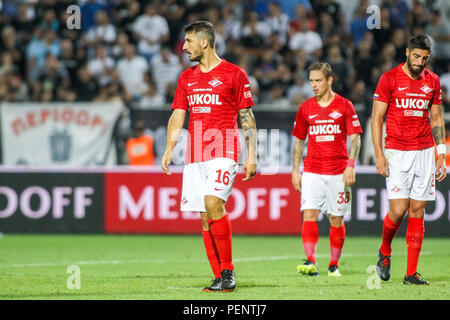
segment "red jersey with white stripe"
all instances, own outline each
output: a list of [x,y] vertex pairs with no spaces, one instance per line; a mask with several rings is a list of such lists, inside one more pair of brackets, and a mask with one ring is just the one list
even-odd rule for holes
[[422,70],[419,79],[413,79],[407,75],[403,69],[404,63],[397,67],[383,74],[380,79],[373,98],[388,104],[386,115],[386,129],[385,148],[389,149],[404,150],[421,150],[434,146],[434,142],[429,119],[429,110],[433,104],[442,104],[442,97],[440,81],[436,74],[427,69]]
[[237,162],[239,158],[240,148],[237,118],[240,109],[248,108],[254,105],[247,74],[243,69],[223,59],[217,66],[207,73],[201,71],[199,64],[184,71],[179,77],[172,109],[178,109],[189,110],[190,116],[188,131],[189,135],[187,143],[186,163],[202,162],[218,158],[230,158]]
[[310,98],[301,104],[297,113],[295,124],[292,135],[301,140],[305,140],[308,136],[307,155],[304,161],[304,172],[309,172],[319,174],[334,175],[343,173],[347,165],[348,156],[347,147],[347,135],[358,133],[362,133],[362,129],[359,120],[352,103],[350,101],[335,93],[335,97],[327,107],[321,107],[317,102],[315,97]]

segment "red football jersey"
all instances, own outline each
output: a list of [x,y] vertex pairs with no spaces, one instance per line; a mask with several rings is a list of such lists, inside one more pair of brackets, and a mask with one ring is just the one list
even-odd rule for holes
[[188,131],[189,135],[187,143],[186,163],[202,162],[221,157],[232,159],[237,162],[239,158],[240,148],[239,135],[237,123],[238,110],[250,107],[254,105],[247,74],[243,69],[223,59],[220,64],[207,73],[202,72],[198,64],[184,71],[179,77],[172,109],[178,109],[189,110],[190,116]]
[[317,102],[315,97],[310,98],[301,104],[297,113],[295,124],[292,135],[301,140],[305,140],[308,136],[307,155],[304,161],[304,172],[309,172],[319,174],[335,175],[343,173],[347,165],[348,156],[347,147],[347,135],[358,133],[362,133],[362,129],[359,120],[352,103],[335,92],[335,97],[327,107],[321,107]]
[[408,76],[402,68],[404,63],[390,70],[382,75],[377,86],[374,96],[374,100],[378,100],[388,104],[386,115],[386,129],[385,148],[401,150],[422,150],[433,146],[434,144],[429,117],[429,110],[433,104],[442,104],[442,97],[440,81],[437,75],[427,69],[423,70],[418,79],[413,79]]

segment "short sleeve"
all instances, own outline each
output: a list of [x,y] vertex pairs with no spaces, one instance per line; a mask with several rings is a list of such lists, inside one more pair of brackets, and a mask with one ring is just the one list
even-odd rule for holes
[[173,102],[171,109],[182,109],[187,111],[189,107],[189,105],[186,93],[184,89],[183,84],[182,76],[181,74],[178,80],[177,86]]
[[432,105],[441,105],[442,103],[442,90],[439,78],[437,76],[435,79],[435,88],[433,97],[432,101]]
[[385,73],[386,74],[383,74],[379,81],[373,97],[374,100],[383,101],[381,102],[389,103],[392,91],[392,81],[390,76]]
[[250,85],[248,77],[245,71],[240,68],[237,72],[234,81],[233,85],[234,99],[237,109],[242,109],[250,107],[254,105],[254,103],[250,89]]
[[362,133],[362,128],[360,122],[353,105],[349,100],[345,119],[347,132],[348,135],[359,133]]
[[298,111],[296,117],[292,134],[294,136],[301,140],[305,140],[307,135],[307,125],[306,118],[304,114],[304,110],[305,108],[303,104],[300,106]]

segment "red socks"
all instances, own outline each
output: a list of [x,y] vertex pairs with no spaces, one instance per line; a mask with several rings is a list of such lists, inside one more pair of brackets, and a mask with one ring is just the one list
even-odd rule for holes
[[221,276],[221,271],[219,259],[219,256],[210,231],[204,231],[203,229],[202,234],[204,243],[206,251],[207,256],[211,267],[214,274],[215,278],[220,278]]
[[406,276],[412,275],[417,271],[417,267],[420,253],[424,236],[424,231],[425,231],[423,218],[413,218],[409,217],[408,225],[407,230],[406,236],[407,250],[407,269]]
[[400,226],[400,223],[393,223],[389,216],[389,211],[384,218],[383,226],[382,239],[382,243],[380,247],[380,250],[383,255],[387,255],[390,256],[391,254],[392,249],[391,247],[392,241],[394,237]]
[[316,264],[316,251],[319,238],[319,234],[317,222],[313,221],[303,221],[302,228],[302,240],[305,252],[307,259],[312,261]]
[[220,269],[222,270],[226,269],[230,270],[234,270],[234,265],[232,259],[232,232],[231,223],[228,213],[225,216],[217,220],[210,220],[210,231],[215,244],[220,262]]
[[345,225],[340,226],[342,227],[338,227],[330,226],[329,238],[330,242],[330,247],[331,259],[329,265],[329,266],[334,265],[338,266],[338,262],[341,255],[343,246],[344,244],[346,231],[345,229]]

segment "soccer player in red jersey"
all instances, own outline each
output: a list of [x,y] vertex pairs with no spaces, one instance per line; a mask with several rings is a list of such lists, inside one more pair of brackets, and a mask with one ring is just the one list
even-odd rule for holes
[[251,180],[256,173],[256,129],[255,120],[251,109],[253,102],[248,77],[243,69],[217,56],[215,49],[215,30],[212,24],[206,21],[196,21],[184,27],[185,39],[183,50],[189,54],[190,61],[198,61],[198,64],[184,71],[179,77],[175,96],[172,106],[173,112],[168,123],[166,151],[162,159],[162,170],[170,176],[169,164],[172,158],[172,152],[177,142],[188,111],[190,112],[186,158],[183,174],[181,211],[200,211],[202,223],[202,234],[207,256],[215,278],[209,287],[204,288],[204,291],[233,291],[236,285],[234,267],[232,256],[232,232],[230,219],[225,210],[225,204],[231,192],[232,185],[237,174],[240,149],[237,121],[238,114],[248,150],[248,155],[242,168],[246,176],[243,181]]
[[[329,235],[331,254],[328,270],[328,276],[340,276],[338,265],[345,239],[345,232],[344,215],[351,213],[351,186],[356,182],[355,162],[359,154],[361,143],[360,136],[362,129],[354,108],[351,102],[331,90],[333,80],[331,66],[327,63],[316,63],[309,69],[309,79],[315,95],[300,105],[297,114],[293,133],[295,137],[292,160],[292,183],[294,188],[301,193],[301,209],[303,213],[302,236],[303,245],[307,259],[302,265],[297,266],[297,270],[302,274],[313,275],[319,275],[316,259],[316,252],[319,236],[317,221],[320,212],[328,214],[330,225]],[[302,158],[306,137],[308,137],[308,146],[307,155],[304,162],[304,174],[300,174],[299,169]],[[350,138],[350,155],[347,151],[347,134]]]
[[[376,167],[379,174],[385,177],[389,201],[389,211],[384,218],[381,245],[378,252],[377,273],[381,279],[387,281],[390,277],[391,253],[391,243],[407,211],[408,213],[408,224],[406,237],[407,249],[407,269],[403,282],[407,284],[426,285],[430,283],[421,279],[416,270],[424,236],[424,214],[427,201],[435,201],[435,180],[440,182],[446,177],[445,158],[446,151],[445,140],[445,127],[442,111],[442,98],[440,82],[437,75],[425,68],[430,58],[431,42],[425,35],[419,35],[410,39],[406,53],[406,62],[384,73],[380,79],[374,95],[372,118],[372,138],[376,155]],[[385,151],[383,154],[382,139],[383,118],[386,114],[386,125]],[[434,142],[437,144],[438,158],[435,163]]]

